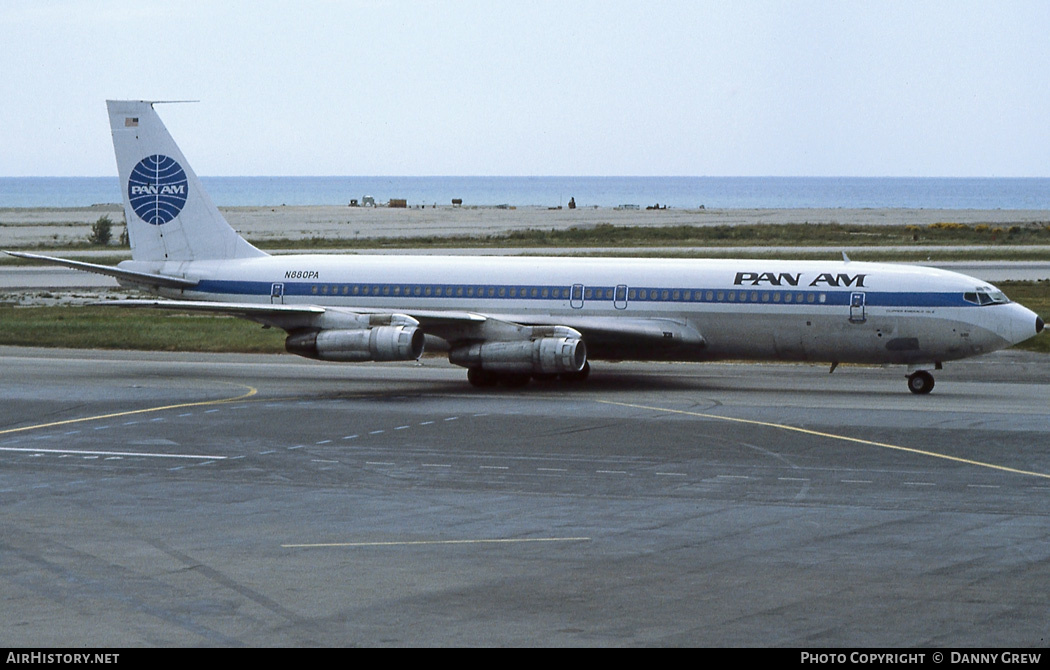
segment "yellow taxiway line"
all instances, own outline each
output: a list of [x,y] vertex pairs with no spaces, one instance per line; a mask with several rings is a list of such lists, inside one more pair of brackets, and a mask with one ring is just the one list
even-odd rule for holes
[[206,401],[193,402],[146,408],[58,421],[0,430],[0,435],[2,435],[93,421],[115,418],[182,408],[206,406],[234,402],[249,398],[257,394],[257,389],[250,386],[236,384],[243,388],[247,388],[248,392],[236,397]]
[[604,400],[598,400],[600,403],[650,411],[692,416],[723,421],[767,427],[825,438],[883,448],[985,468],[1011,473],[1050,479],[1050,474],[1025,470],[919,449],[847,436],[802,428],[785,424],[730,417],[699,412]]

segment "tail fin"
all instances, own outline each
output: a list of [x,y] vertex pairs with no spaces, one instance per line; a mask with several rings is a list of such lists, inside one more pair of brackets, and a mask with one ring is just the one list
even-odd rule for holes
[[205,191],[149,101],[107,101],[133,261],[169,261],[214,260],[255,257],[267,255],[246,241],[229,225]]

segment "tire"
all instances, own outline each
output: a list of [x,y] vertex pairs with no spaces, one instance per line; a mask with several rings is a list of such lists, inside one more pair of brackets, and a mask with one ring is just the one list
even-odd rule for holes
[[935,382],[933,377],[928,371],[918,371],[908,376],[908,388],[913,394],[922,395],[930,393],[934,386]]

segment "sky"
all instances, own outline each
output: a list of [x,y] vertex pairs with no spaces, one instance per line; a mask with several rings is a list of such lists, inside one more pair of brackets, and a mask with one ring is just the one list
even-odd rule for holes
[[482,175],[1048,177],[1050,169],[1050,2],[1034,1],[673,1],[355,1],[0,0],[0,176],[113,176],[116,172],[105,109],[105,99],[194,100],[156,108],[198,174],[210,176],[299,175]]

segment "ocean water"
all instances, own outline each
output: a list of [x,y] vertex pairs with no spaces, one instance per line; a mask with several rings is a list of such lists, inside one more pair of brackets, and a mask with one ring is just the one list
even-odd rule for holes
[[[662,205],[677,208],[901,208],[954,209],[1050,209],[1050,178],[822,178],[798,177],[451,177],[202,177],[202,182],[214,201],[221,206],[344,205],[371,195],[378,204],[400,197],[411,205],[449,205],[454,198],[462,199],[464,206],[566,206],[572,197],[578,206]],[[121,202],[117,177],[0,177],[0,207],[74,207]]]

